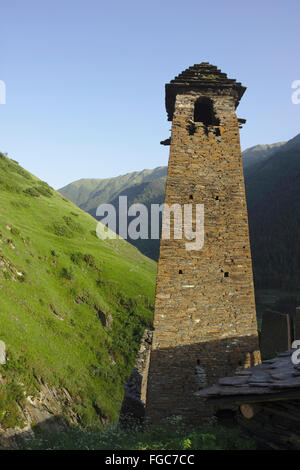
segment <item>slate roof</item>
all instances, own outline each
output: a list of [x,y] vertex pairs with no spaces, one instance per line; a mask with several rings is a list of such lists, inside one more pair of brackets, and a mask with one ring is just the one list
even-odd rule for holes
[[244,93],[246,88],[234,79],[229,79],[225,73],[221,72],[217,67],[206,62],[202,62],[202,63],[194,65],[185,70],[173,79],[170,83],[166,84],[166,108],[168,115],[168,119],[172,120],[174,109],[176,94],[179,92],[184,92],[187,88],[194,89],[218,89],[231,88],[235,90],[236,100],[236,106],[238,106],[240,100]]
[[252,402],[261,402],[270,400],[291,399],[300,399],[300,365],[294,365],[290,357],[295,350],[290,351],[280,354],[274,359],[264,361],[260,364],[256,366],[242,370],[232,377],[220,378],[217,384],[209,388],[196,392],[197,396],[212,404]]

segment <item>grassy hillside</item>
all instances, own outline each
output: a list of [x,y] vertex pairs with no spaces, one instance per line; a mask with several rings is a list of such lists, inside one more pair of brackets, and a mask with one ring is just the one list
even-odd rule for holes
[[23,401],[23,393],[37,396],[41,382],[68,391],[72,398],[71,410],[84,424],[117,419],[123,393],[122,386],[131,369],[143,330],[151,324],[153,306],[156,265],[131,245],[121,240],[100,241],[95,235],[96,221],[41,181],[23,169],[15,162],[0,154],[0,320],[0,339],[6,343],[8,356],[7,364],[0,367],[0,428],[11,427],[18,423],[20,416],[16,403]]

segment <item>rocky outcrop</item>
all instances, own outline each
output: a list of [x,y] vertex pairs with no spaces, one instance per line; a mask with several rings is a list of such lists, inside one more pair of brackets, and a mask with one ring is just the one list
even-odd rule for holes
[[0,365],[2,365],[6,363],[6,347],[5,343],[1,340],[0,341]]
[[[24,426],[6,429],[0,428],[0,449],[17,449],[21,442],[34,437],[34,429],[38,429],[44,431],[53,431],[58,433],[67,428],[68,423],[78,424],[78,418],[76,414],[71,411],[72,407],[72,399],[69,393],[66,389],[57,389],[53,387],[49,387],[45,384],[41,382],[39,395],[35,397],[31,396],[26,396],[25,404],[20,407],[20,413],[23,419]],[[68,407],[68,417],[63,411]]]
[[147,385],[147,380],[153,332],[146,329],[142,338],[139,352],[136,361],[135,366],[127,382],[124,387],[125,393],[120,414],[120,423],[125,426],[130,422],[132,422],[132,419],[140,422],[144,419]]

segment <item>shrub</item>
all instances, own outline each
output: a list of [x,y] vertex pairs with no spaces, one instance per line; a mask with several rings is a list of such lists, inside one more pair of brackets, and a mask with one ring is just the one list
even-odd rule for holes
[[20,234],[20,230],[15,227],[12,227],[11,229],[11,233],[14,235],[19,236]]
[[73,269],[71,266],[68,268],[62,268],[61,273],[61,278],[67,279],[68,280],[72,280],[74,278]]
[[53,192],[51,188],[45,183],[41,182],[43,183],[37,187],[36,188],[39,193],[40,194],[46,197],[51,197],[53,196]]
[[78,265],[82,263],[84,259],[84,255],[80,252],[75,252],[77,253],[72,253],[70,256],[70,258],[73,263]]
[[92,267],[96,266],[95,265],[95,257],[93,255],[89,254],[85,254],[83,258],[85,263],[89,266]]
[[53,232],[56,236],[70,238],[74,237],[72,232],[64,223],[58,222],[53,222],[53,224],[52,225],[47,227],[49,231]]
[[25,193],[25,195],[33,197],[39,197],[40,194],[37,188],[32,186],[33,187],[29,187],[22,191]]
[[59,257],[59,255],[55,250],[51,250],[50,252],[53,257]]
[[14,427],[18,425],[21,426],[23,423],[19,406],[23,404],[25,400],[22,386],[13,382],[8,383],[0,385],[0,426],[5,429]]
[[67,216],[64,216],[63,219],[68,227],[74,232],[83,233],[84,233],[84,230],[80,223],[74,221],[71,217]]

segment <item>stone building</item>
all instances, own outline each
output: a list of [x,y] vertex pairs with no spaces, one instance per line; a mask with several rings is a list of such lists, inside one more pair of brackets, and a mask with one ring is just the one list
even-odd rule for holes
[[[239,135],[239,128],[245,121],[236,117],[236,110],[245,88],[212,65],[203,63],[188,68],[166,86],[166,108],[172,128],[165,203],[169,205],[204,204],[204,246],[199,250],[186,250],[186,239],[177,239],[174,235],[169,239],[161,239],[156,291],[154,322],[154,333],[148,377],[146,415],[151,422],[172,415],[180,415],[190,422],[211,414],[211,407],[199,406],[199,400],[194,394],[199,389],[213,384],[221,377],[234,374],[237,369],[253,366],[260,362],[247,212]],[[171,219],[171,229],[175,221]],[[163,224],[166,223],[164,211]]]

